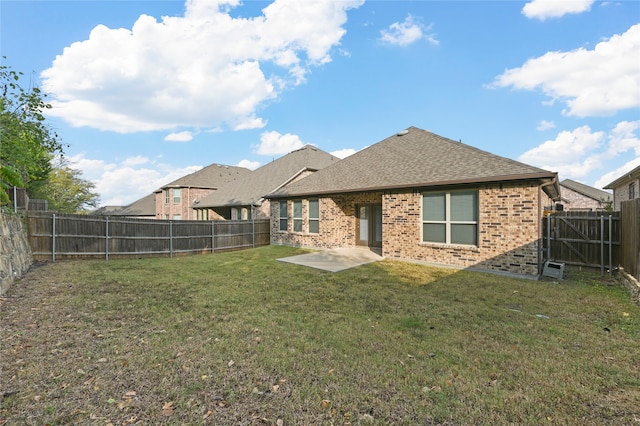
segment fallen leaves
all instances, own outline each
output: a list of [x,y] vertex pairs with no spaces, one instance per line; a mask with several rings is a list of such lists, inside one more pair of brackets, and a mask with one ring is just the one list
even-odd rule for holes
[[173,402],[167,402],[163,405],[161,413],[163,417],[169,417],[173,415],[175,410],[173,404]]

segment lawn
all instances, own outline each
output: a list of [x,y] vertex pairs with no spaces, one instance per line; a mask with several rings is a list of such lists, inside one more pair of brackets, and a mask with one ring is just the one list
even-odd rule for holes
[[333,274],[274,260],[306,251],[275,246],[236,252],[163,259],[55,262],[36,266],[0,300],[0,425],[54,425],[71,424],[108,425],[147,424],[180,425],[336,425],[601,424],[621,425],[640,424],[640,311],[623,288],[610,279],[578,272],[561,282],[523,280],[487,274],[442,269],[388,260]]

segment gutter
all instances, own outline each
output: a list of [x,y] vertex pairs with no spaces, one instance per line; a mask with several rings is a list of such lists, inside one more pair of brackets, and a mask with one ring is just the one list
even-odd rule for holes
[[274,193],[287,184],[282,185],[271,193],[265,196],[266,199],[273,199],[299,197],[336,194],[355,193],[359,192],[384,191],[402,189],[427,188],[444,186],[461,185],[515,181],[519,181],[541,179],[552,179],[551,182],[545,183],[544,186],[555,185],[557,195],[554,200],[559,199],[560,193],[557,183],[558,181],[556,173],[533,173],[529,174],[511,175],[497,176],[489,178],[486,177],[460,180],[454,180],[434,182],[414,183],[408,183],[396,185],[388,185],[382,186],[327,190],[290,193]]

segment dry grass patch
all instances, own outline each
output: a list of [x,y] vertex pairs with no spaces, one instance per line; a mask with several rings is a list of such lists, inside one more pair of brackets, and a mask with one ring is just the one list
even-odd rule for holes
[[633,424],[640,419],[640,312],[623,288],[608,280],[582,273],[560,283],[531,281],[385,261],[333,274],[274,260],[304,252],[290,247],[267,247],[239,252],[167,259],[58,262],[37,267],[11,289],[0,305],[0,424],[116,424],[507,424]]

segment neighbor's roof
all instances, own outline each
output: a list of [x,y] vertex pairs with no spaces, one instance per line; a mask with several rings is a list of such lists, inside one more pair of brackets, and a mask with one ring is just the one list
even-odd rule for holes
[[232,166],[217,164],[212,164],[195,172],[180,178],[170,183],[163,186],[154,192],[159,192],[163,189],[170,188],[189,187],[214,189],[219,188],[230,183],[244,175],[250,173],[250,170],[242,167]]
[[385,139],[301,180],[286,186],[268,195],[267,198],[276,198],[380,190],[477,183],[536,179],[542,181],[554,183],[543,188],[555,200],[559,195],[559,187],[556,173],[548,171],[493,154],[415,127],[411,127],[406,130]]
[[155,194],[152,193],[124,207],[120,210],[113,213],[111,215],[124,216],[155,216],[156,210],[155,198]]
[[586,185],[579,182],[574,181],[570,179],[566,179],[559,183],[561,187],[564,187],[597,201],[603,201],[608,202],[613,201],[613,197],[611,193]]
[[263,166],[248,174],[244,175],[232,183],[207,196],[193,207],[199,208],[210,207],[252,205],[257,205],[265,194],[275,190],[294,179],[303,171],[316,171],[338,162],[338,158],[314,146],[307,145],[302,148],[294,151]]
[[620,186],[630,182],[632,180],[640,178],[640,165],[632,170],[624,174],[620,177],[615,180],[604,187],[606,189],[614,189]]

